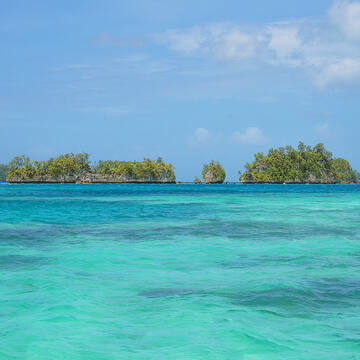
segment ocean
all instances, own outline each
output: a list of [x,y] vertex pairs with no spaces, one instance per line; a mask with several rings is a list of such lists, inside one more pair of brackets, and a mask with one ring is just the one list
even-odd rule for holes
[[187,360],[265,360],[294,359],[325,360],[360,359],[360,185],[146,185],[123,184],[113,185],[12,185],[1,183],[0,188],[0,360]]

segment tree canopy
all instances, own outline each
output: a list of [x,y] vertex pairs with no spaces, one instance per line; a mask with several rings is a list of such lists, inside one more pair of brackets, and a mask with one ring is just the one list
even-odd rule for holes
[[92,167],[87,153],[83,153],[75,154],[71,153],[61,155],[55,158],[51,158],[45,161],[31,161],[27,156],[15,156],[9,164],[8,179],[22,179],[27,180],[36,179],[40,180],[46,178],[54,178],[68,176],[83,176],[91,174],[98,174],[111,177],[117,177],[124,176],[134,180],[145,179],[158,180],[166,178],[171,181],[175,181],[174,165],[170,164],[166,164],[160,157],[155,161],[148,159],[138,162],[112,160],[100,161]]
[[202,176],[204,180],[205,183],[223,183],[225,179],[226,175],[226,173],[224,169],[220,163],[212,160],[209,164],[204,164],[202,171]]
[[93,168],[93,172],[96,173],[109,176],[118,176],[125,175],[136,180],[141,179],[148,179],[159,180],[165,177],[172,181],[175,181],[174,165],[170,164],[166,164],[160,156],[156,161],[154,161],[148,158],[140,162],[134,161],[133,162],[127,161],[109,160],[103,161],[99,161],[97,165]]
[[261,152],[254,154],[255,160],[245,165],[246,171],[240,176],[240,181],[245,182],[266,182],[285,183],[289,182],[294,183],[326,183],[349,182],[358,182],[358,174],[352,168],[348,161],[342,158],[333,158],[331,152],[327,151],[321,142],[313,147],[306,145],[301,141],[296,149],[291,146],[281,147],[276,149],[271,148],[266,156]]
[[68,154],[63,154],[55,158],[51,158],[45,161],[32,161],[27,157],[23,155],[14,157],[9,164],[8,178],[15,178],[28,179],[47,176],[53,177],[64,176],[72,176],[91,171],[90,170],[89,154],[85,153],[77,153],[79,154],[70,153]]

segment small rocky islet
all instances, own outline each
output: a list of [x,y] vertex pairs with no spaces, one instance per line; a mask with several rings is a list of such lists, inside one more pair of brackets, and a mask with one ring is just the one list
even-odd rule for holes
[[[145,159],[141,161],[128,161],[110,160],[102,161],[92,164],[87,153],[71,153],[41,161],[32,161],[26,156],[16,156],[9,164],[0,166],[2,178],[10,183],[125,183],[178,184],[183,182],[176,182],[175,167],[170,163],[165,163],[160,156],[157,160]],[[262,152],[256,153],[252,162],[245,164],[245,172],[240,173],[240,182],[246,184],[318,184],[359,183],[359,173],[353,169],[348,161],[342,158],[336,158],[320,143],[312,147],[300,142],[296,149],[291,146],[281,147],[277,149],[271,148],[266,155]],[[201,173],[203,181],[196,176],[194,180],[194,184],[221,184],[225,181],[226,173],[222,165],[218,162],[212,160],[204,165]]]

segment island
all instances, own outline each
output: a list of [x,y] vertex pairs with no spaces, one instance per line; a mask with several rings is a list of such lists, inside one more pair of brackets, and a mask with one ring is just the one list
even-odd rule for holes
[[[91,163],[89,153],[67,153],[43,161],[31,160],[26,156],[16,156],[6,165],[0,165],[0,181],[7,181],[11,183],[75,183],[79,184],[94,183],[128,183],[151,184],[181,184],[184,182],[176,182],[175,169],[171,163],[165,163],[160,156],[156,161],[146,157],[143,161],[130,161],[108,160]],[[353,169],[349,162],[343,158],[336,158],[325,148],[324,144],[320,143],[312,147],[300,141],[296,149],[290,146],[271,148],[266,155],[262,152],[256,153],[252,162],[245,164],[245,172],[240,173],[240,182],[246,184],[322,184],[359,183],[359,173]],[[224,184],[226,173],[222,165],[217,161],[212,160],[208,163],[204,164],[201,173],[203,180],[205,184]],[[199,178],[195,177],[194,184],[203,184]]]
[[220,163],[212,160],[210,163],[204,165],[201,173],[205,184],[221,184],[225,181],[226,173],[224,169]]
[[102,161],[92,164],[89,159],[89,154],[85,153],[69,153],[43,161],[31,161],[27,156],[17,156],[8,164],[7,181],[10,183],[148,183],[157,184],[176,183],[176,179],[173,165],[165,163],[160,157],[155,161],[148,158],[141,161],[114,161],[110,160]]
[[292,146],[280,147],[276,149],[271,148],[266,156],[261,152],[254,154],[255,159],[252,162],[245,165],[246,170],[240,177],[240,182],[247,184],[257,184],[261,183],[278,184],[325,184],[348,183],[357,183],[360,175],[354,170],[346,159],[340,158],[333,158],[332,153],[325,149],[324,144],[320,143],[313,147],[305,145],[303,142],[299,142],[297,149],[293,148]]

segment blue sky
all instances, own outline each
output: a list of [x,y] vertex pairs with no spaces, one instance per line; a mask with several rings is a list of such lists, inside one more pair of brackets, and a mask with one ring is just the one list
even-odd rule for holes
[[93,160],[106,159],[140,160],[144,157],[162,157],[175,165],[178,180],[191,180],[200,173],[203,163],[212,159],[222,161],[230,181],[238,178],[237,172],[256,152],[287,144],[324,142],[334,155],[349,158],[354,168],[360,169],[360,158],[358,154],[360,75],[360,2],[320,0],[315,1],[261,0],[246,1],[230,0],[223,2],[216,1],[122,0],[50,1],[2,0],[0,7],[0,35],[2,41],[0,63],[0,162],[8,162],[14,155],[25,154],[34,159],[42,159],[65,152],[90,152]]

